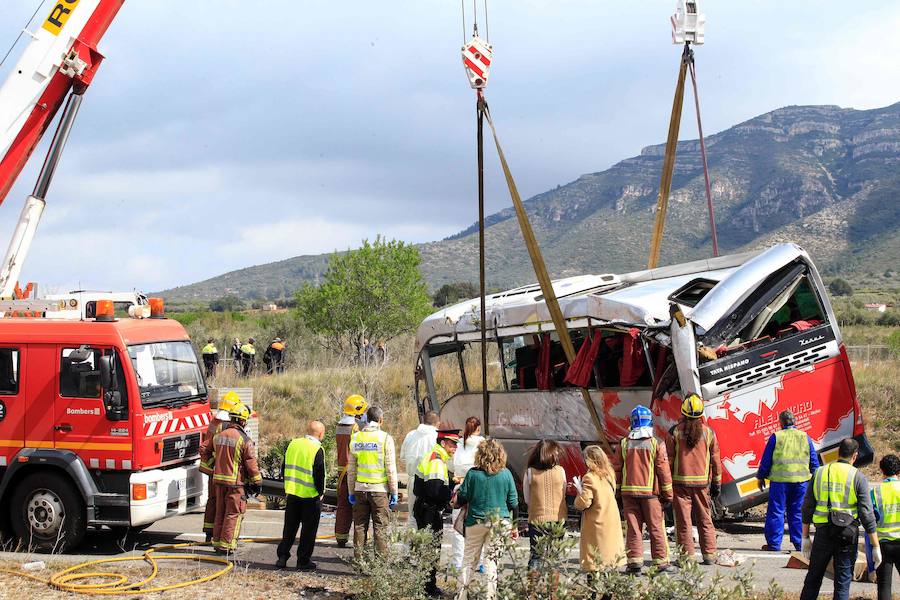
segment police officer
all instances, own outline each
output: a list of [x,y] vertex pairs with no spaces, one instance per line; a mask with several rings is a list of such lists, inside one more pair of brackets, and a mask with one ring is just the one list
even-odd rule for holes
[[[818,597],[820,589],[828,565],[833,559],[834,585],[834,600],[847,600],[857,554],[859,525],[862,524],[872,544],[876,570],[881,562],[881,553],[876,532],[876,523],[869,494],[869,486],[865,476],[851,465],[857,459],[859,443],[849,437],[840,443],[838,451],[838,461],[819,467],[814,474],[812,486],[808,486],[802,509],[802,549],[809,562],[809,568],[799,600],[813,600]],[[810,523],[815,524],[815,541],[809,541]]]
[[720,495],[722,466],[716,434],[701,421],[704,411],[703,401],[695,394],[689,394],[682,403],[682,421],[672,427],[666,440],[668,458],[672,469],[673,489],[673,511],[675,518],[677,542],[688,556],[694,557],[693,525],[698,529],[703,564],[709,565],[714,564],[716,556],[716,534],[712,519],[712,500]]
[[386,556],[388,545],[389,512],[396,506],[398,499],[398,483],[394,439],[382,430],[383,410],[375,405],[367,410],[368,425],[351,437],[348,470],[349,501],[353,506],[355,555],[361,556],[368,534],[368,525],[371,518],[376,552],[382,556]]
[[247,495],[257,495],[261,490],[261,475],[258,466],[254,444],[244,430],[250,411],[246,406],[240,403],[230,411],[230,423],[208,442],[201,453],[201,460],[209,460],[211,454],[214,462],[213,474],[216,508],[212,540],[213,546],[218,553],[227,553],[235,550],[239,536],[242,518],[245,512]]
[[883,559],[881,565],[876,569],[878,593],[878,600],[891,600],[892,566],[900,573],[900,457],[890,453],[882,458],[879,464],[880,469],[885,478],[882,482],[874,486],[873,493],[875,504],[874,508],[877,515],[877,533]]
[[782,429],[770,436],[760,462],[757,477],[760,488],[764,489],[768,478],[770,482],[769,493],[764,530],[767,543],[761,549],[769,551],[780,552],[784,533],[785,516],[787,519],[790,539],[797,551],[801,550],[801,534],[802,528],[801,517],[802,507],[809,479],[819,466],[819,460],[811,438],[804,432],[795,427],[795,419],[792,411],[786,410],[779,414],[779,419]]
[[368,406],[364,397],[358,394],[352,394],[345,399],[343,407],[343,415],[336,428],[335,437],[336,441],[337,463],[339,470],[337,489],[337,504],[335,514],[335,537],[338,547],[346,547],[353,521],[353,508],[349,501],[349,492],[347,474],[347,469],[351,436],[365,426],[365,414]]
[[301,571],[314,571],[317,565],[311,560],[321,513],[321,500],[325,490],[325,481],[326,477],[324,455],[321,442],[325,432],[324,424],[318,421],[312,421],[308,424],[306,437],[294,439],[289,444],[284,458],[283,477],[287,503],[285,513],[282,540],[278,546],[276,567],[281,569],[286,567],[298,529],[301,531],[297,551],[297,569]]
[[[440,548],[443,526],[443,512],[448,508],[451,495],[451,485],[448,466],[451,458],[456,452],[459,439],[459,430],[437,430],[437,443],[422,457],[418,465],[413,484],[416,501],[413,508],[418,530],[431,528],[436,546]],[[429,596],[440,597],[444,593],[436,585],[437,563],[432,567],[425,591]]]
[[255,339],[251,337],[240,348],[241,370],[241,375],[244,377],[248,377],[252,371],[255,360],[256,351],[255,346]]
[[201,349],[202,358],[204,365],[206,378],[209,379],[215,376],[218,362],[219,362],[219,353],[213,338],[209,338],[206,345]]
[[[213,479],[214,459],[211,448],[207,460],[201,460],[199,470],[208,476],[208,497],[204,514],[203,531],[206,537],[205,541],[210,542],[212,538],[216,512],[215,491],[215,483]],[[233,391],[227,391],[218,403],[218,408],[203,437],[204,444],[211,443],[214,436],[225,428],[230,421],[230,412],[241,402],[237,393]]]

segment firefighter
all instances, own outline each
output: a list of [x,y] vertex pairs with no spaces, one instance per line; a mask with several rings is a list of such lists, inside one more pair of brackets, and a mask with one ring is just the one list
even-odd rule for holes
[[[433,534],[439,560],[441,540],[443,531],[443,513],[448,508],[452,492],[448,463],[456,451],[459,440],[459,430],[438,430],[437,441],[420,460],[414,479],[413,487],[416,499],[412,510],[419,530],[430,528]],[[443,596],[443,591],[436,585],[437,563],[431,569],[429,579],[425,589],[427,595],[435,597]]]
[[720,495],[722,468],[716,434],[701,422],[704,409],[703,401],[695,394],[689,394],[683,402],[681,410],[683,417],[682,421],[671,428],[666,443],[668,459],[672,470],[673,490],[673,509],[676,526],[676,540],[687,555],[693,557],[695,551],[692,528],[695,524],[698,530],[703,565],[715,564],[716,552],[716,534],[712,519],[711,501]]
[[[211,445],[207,457],[199,464],[199,470],[208,476],[208,497],[205,509],[203,527],[206,538],[205,542],[210,542],[212,538],[216,512],[216,508],[213,473],[214,463]],[[204,444],[211,444],[214,436],[221,431],[230,421],[230,412],[241,402],[237,392],[230,391],[225,393],[218,404],[218,408],[203,437]]]
[[361,557],[368,534],[368,525],[371,518],[376,552],[383,557],[387,554],[388,540],[389,512],[396,507],[398,499],[398,483],[394,439],[381,429],[383,420],[383,410],[375,405],[367,410],[368,423],[364,429],[352,435],[347,477],[349,493],[348,500],[353,507],[354,527],[354,544],[356,557]]
[[235,549],[240,530],[241,521],[246,508],[246,497],[260,493],[262,480],[257,461],[254,444],[244,430],[250,411],[243,403],[239,403],[229,414],[230,422],[205,445],[200,459],[208,461],[211,455],[213,459],[213,476],[216,506],[212,540],[214,547],[218,553],[227,553]]
[[251,337],[240,348],[241,370],[241,375],[244,377],[249,377],[254,365],[256,352],[255,345],[255,339]]
[[297,548],[297,571],[315,571],[317,564],[311,561],[321,514],[321,499],[324,494],[326,477],[324,455],[321,442],[324,437],[325,429],[324,424],[318,421],[312,421],[308,424],[306,437],[293,439],[288,446],[284,459],[283,478],[287,504],[285,510],[282,540],[278,546],[276,568],[282,569],[286,567],[298,529],[300,529],[300,538]]
[[349,448],[351,436],[360,430],[361,426],[364,426],[365,414],[368,406],[364,397],[357,394],[346,397],[343,408],[343,415],[336,428],[337,464],[339,471],[337,490],[337,505],[335,515],[335,537],[338,547],[345,548],[349,538],[349,534],[353,521],[353,508],[349,501],[347,471]]
[[672,498],[672,484],[666,452],[654,435],[652,427],[652,414],[648,408],[638,405],[631,413],[631,430],[620,444],[621,451],[614,455],[617,484],[621,495],[626,526],[627,573],[640,574],[643,564],[643,526],[646,525],[650,539],[652,560],[659,570],[668,572],[675,569],[669,562],[668,545],[664,528],[663,505],[670,505]]
[[782,429],[769,436],[757,474],[757,478],[760,489],[766,489],[766,479],[770,480],[769,493],[764,530],[766,542],[762,549],[768,551],[780,552],[784,533],[785,518],[787,518],[790,539],[796,550],[801,551],[802,533],[801,511],[810,478],[819,466],[819,460],[812,439],[804,432],[795,427],[795,417],[789,409],[779,413],[779,421]]
[[[882,558],[868,482],[865,476],[852,466],[858,457],[859,443],[855,440],[847,437],[838,446],[838,461],[817,468],[812,485],[808,486],[802,509],[802,551],[809,562],[808,570],[800,596],[800,600],[813,600],[818,598],[823,579],[830,563],[834,575],[833,596],[834,600],[847,600],[858,549],[859,524],[863,526],[872,546],[873,558],[876,569],[881,565]],[[815,524],[816,534],[812,542],[809,536],[810,523]]]
[[264,354],[263,359],[267,369],[267,374],[284,373],[284,359],[285,345],[280,337],[276,337],[267,348]]
[[201,349],[202,358],[205,369],[206,378],[209,379],[215,376],[217,367],[219,360],[219,353],[213,338],[209,338],[206,345]]

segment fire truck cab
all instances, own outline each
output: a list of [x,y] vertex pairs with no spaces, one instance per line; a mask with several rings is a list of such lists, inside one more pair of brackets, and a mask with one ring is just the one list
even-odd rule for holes
[[195,351],[184,328],[176,321],[162,318],[114,320],[111,312],[88,322],[60,319],[0,318],[0,528],[15,535],[23,547],[46,551],[63,551],[77,546],[89,528],[101,526],[139,528],[160,519],[206,505],[207,486],[198,469],[200,439],[210,420],[207,391]]

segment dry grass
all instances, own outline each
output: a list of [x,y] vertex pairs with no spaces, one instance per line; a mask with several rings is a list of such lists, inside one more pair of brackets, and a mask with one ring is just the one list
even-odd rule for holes
[[865,421],[867,434],[875,449],[876,455],[875,465],[868,467],[865,472],[873,480],[881,479],[877,467],[877,462],[885,453],[900,453],[900,360],[872,362],[867,365],[857,364],[852,368]]

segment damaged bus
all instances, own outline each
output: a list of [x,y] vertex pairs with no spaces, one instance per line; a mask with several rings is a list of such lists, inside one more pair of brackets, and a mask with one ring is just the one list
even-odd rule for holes
[[578,356],[569,366],[537,284],[490,295],[486,300],[489,406],[484,405],[481,387],[479,301],[475,299],[450,306],[426,318],[418,329],[416,341],[415,397],[420,411],[437,410],[446,426],[461,427],[472,414],[487,424],[488,433],[505,444],[513,473],[523,475],[527,448],[541,438],[557,439],[565,449],[568,478],[585,472],[580,449],[598,437],[579,388],[586,387],[601,419],[607,440],[614,444],[628,432],[630,411],[640,403],[652,408],[657,435],[663,437],[679,418],[682,397],[696,391],[705,401],[704,421],[717,433],[724,470],[719,510],[735,515],[766,500],[766,491],[759,489],[755,475],[767,439],[778,427],[778,412],[789,408],[795,415],[797,426],[809,434],[824,461],[836,460],[838,442],[849,436],[860,442],[860,463],[871,462],[873,451],[866,437],[849,361],[823,282],[807,253],[794,244],[780,244],[761,252],[727,256],[619,275],[583,275],[552,282]]

